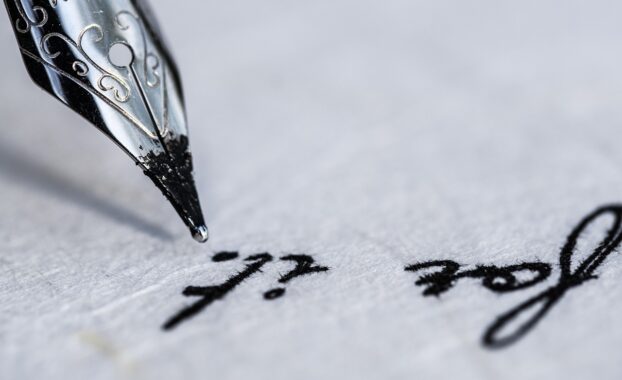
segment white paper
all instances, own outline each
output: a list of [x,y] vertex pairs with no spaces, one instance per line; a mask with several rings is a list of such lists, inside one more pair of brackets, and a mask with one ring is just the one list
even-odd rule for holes
[[[120,151],[91,126],[32,84],[21,62],[8,18],[0,17],[0,323],[0,378],[5,379],[366,379],[621,379],[622,257],[613,253],[596,271],[597,278],[570,290],[530,332],[506,349],[490,350],[481,344],[482,335],[496,317],[558,282],[560,251],[572,229],[588,214],[604,204],[622,202],[622,106],[621,4],[613,1],[352,1],[152,1],[183,74],[198,186],[212,235],[208,245],[196,244],[160,193]],[[440,297],[423,297],[417,274],[404,271],[407,265],[434,260],[453,260],[472,270],[478,265],[505,266],[525,262],[551,263],[554,272],[545,283],[505,295],[492,292],[475,279],[462,279]],[[244,268],[244,257],[267,251],[276,259],[217,302],[171,331],[162,331],[163,323],[196,299],[181,295],[186,286],[215,286]],[[307,254],[331,270],[292,280],[284,297],[268,302],[262,297],[292,265],[277,259],[288,254]],[[220,251],[239,251],[240,260],[215,264],[210,258]]]

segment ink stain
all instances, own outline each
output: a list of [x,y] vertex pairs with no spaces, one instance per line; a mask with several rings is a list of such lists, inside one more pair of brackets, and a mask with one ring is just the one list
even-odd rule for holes
[[240,253],[236,252],[221,252],[216,254],[215,254],[212,259],[213,262],[224,262],[234,260],[238,258]]
[[267,300],[273,300],[277,299],[281,297],[286,294],[286,289],[284,288],[276,288],[271,290],[264,293],[264,299]]

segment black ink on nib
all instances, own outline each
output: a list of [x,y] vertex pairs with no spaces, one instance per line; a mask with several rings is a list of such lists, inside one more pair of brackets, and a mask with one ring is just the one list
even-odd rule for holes
[[173,206],[188,228],[195,240],[202,243],[207,241],[209,237],[207,228],[205,224],[198,195],[194,181],[192,157],[189,151],[188,136],[181,135],[177,137],[169,137],[164,143],[164,152],[156,154],[152,152],[143,157],[143,165],[147,168],[144,172],[162,192]]
[[[5,1],[6,6],[26,68],[32,79],[45,91],[94,125],[132,158],[163,193],[187,225],[195,239],[202,242],[207,240],[208,234],[203,218],[192,174],[192,160],[188,150],[186,118],[180,75],[151,10],[142,0],[125,1],[123,10],[108,5],[106,1],[64,1],[62,6],[56,6],[57,0],[44,1]],[[82,37],[96,43],[89,53],[80,47]],[[78,41],[68,31],[75,28],[83,30]]]

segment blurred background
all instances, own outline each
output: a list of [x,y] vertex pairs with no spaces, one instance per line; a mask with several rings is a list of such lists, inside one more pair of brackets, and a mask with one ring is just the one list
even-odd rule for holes
[[[588,148],[581,143],[589,134],[603,154],[619,158],[612,133],[620,122],[620,55],[616,45],[622,29],[616,20],[617,2],[535,1],[517,3],[441,1],[437,2],[401,1],[262,2],[234,1],[226,4],[192,1],[181,4],[152,0],[182,71],[199,184],[205,196],[205,208],[211,220],[230,217],[232,201],[244,209],[245,219],[267,217],[256,214],[255,202],[286,198],[288,202],[321,202],[329,196],[336,202],[358,196],[360,202],[385,201],[405,186],[410,195],[451,178],[457,202],[472,187],[487,180],[514,189],[523,176],[543,176],[550,180],[564,175],[558,161],[583,160],[579,152]],[[170,228],[176,235],[180,229],[169,210],[162,211],[160,195],[94,128],[32,86],[19,57],[8,22],[4,18],[2,77],[0,110],[5,127],[1,138],[3,190],[20,193],[15,204],[32,191],[34,199],[63,198],[64,189],[98,203],[115,198],[112,219],[170,219]],[[319,169],[343,179],[344,183],[326,183],[309,193],[299,192]],[[379,195],[352,190],[378,187]],[[569,190],[563,177],[557,184],[564,193]],[[22,186],[21,181],[42,185],[49,182],[54,186]],[[48,173],[48,178],[26,174],[30,171]],[[535,174],[532,169],[542,166],[550,169]],[[554,191],[539,195],[558,199]],[[132,218],[124,209],[140,210]],[[361,219],[371,210],[359,209]],[[118,192],[134,191],[128,198]]]
[[[7,17],[0,17],[0,277],[0,326],[0,340],[5,339],[9,378],[34,373],[16,361],[25,350],[34,350],[33,367],[61,376],[63,366],[85,377],[94,369],[99,379],[118,372],[67,336],[91,328],[124,346],[141,374],[175,374],[182,365],[188,378],[216,375],[227,380],[252,373],[284,378],[403,378],[420,375],[439,376],[445,371],[466,378],[584,377],[598,369],[602,379],[621,374],[611,355],[591,355],[600,347],[614,347],[622,341],[620,329],[596,329],[614,325],[615,312],[596,314],[584,326],[580,300],[567,302],[559,321],[508,354],[483,354],[478,337],[489,319],[517,301],[456,292],[453,306],[422,300],[402,266],[418,260],[448,258],[471,263],[507,263],[533,259],[556,263],[564,237],[580,218],[601,204],[620,201],[622,155],[618,139],[622,117],[622,25],[619,19],[622,3],[614,1],[416,1],[412,0],[250,1],[151,1],[183,75],[198,187],[213,237],[207,248],[194,245],[172,209],[153,186],[118,149],[89,124],[36,87],[27,76]],[[217,250],[311,252],[336,271],[330,293],[316,283],[283,314],[299,324],[283,331],[267,310],[224,322],[221,313],[181,335],[161,337],[157,323],[183,303],[179,290],[205,272],[186,272]],[[604,307],[622,293],[613,286],[622,271],[620,264],[603,274],[609,300],[594,300],[593,308]],[[156,283],[159,289],[92,318],[92,311]],[[36,350],[44,342],[55,342],[66,354],[45,354]],[[243,340],[221,335],[232,330],[245,336]],[[440,331],[436,337],[423,331]]]

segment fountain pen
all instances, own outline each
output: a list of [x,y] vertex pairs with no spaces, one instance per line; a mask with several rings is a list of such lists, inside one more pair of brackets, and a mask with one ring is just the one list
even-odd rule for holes
[[127,153],[160,190],[172,205],[197,241],[207,242],[208,234],[194,181],[192,157],[189,150],[188,131],[180,75],[149,4],[144,0],[4,0],[27,71],[36,84],[89,121]]

